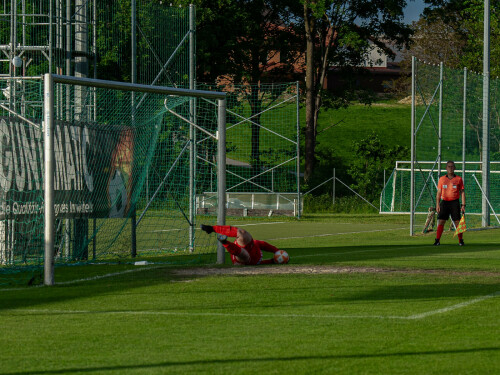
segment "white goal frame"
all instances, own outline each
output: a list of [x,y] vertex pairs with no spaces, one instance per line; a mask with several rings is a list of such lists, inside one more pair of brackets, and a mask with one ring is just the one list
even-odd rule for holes
[[[213,99],[217,100],[218,113],[217,140],[217,175],[218,197],[219,201],[217,213],[217,225],[225,225],[226,203],[226,122],[226,93],[200,90],[184,89],[161,86],[156,86],[67,76],[46,73],[44,77],[44,120],[43,124],[44,154],[44,285],[54,285],[54,247],[55,237],[54,182],[55,163],[54,148],[54,126],[55,120],[54,113],[54,84],[58,83],[81,86],[136,92],[150,93],[198,98]],[[224,260],[224,249],[219,242],[217,252],[217,263],[222,264]],[[199,129],[205,130],[193,123],[191,125]]]

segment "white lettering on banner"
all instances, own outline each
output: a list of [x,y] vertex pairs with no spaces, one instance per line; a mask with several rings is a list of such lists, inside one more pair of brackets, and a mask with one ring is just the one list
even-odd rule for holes
[[68,127],[63,127],[66,141],[66,150],[65,154],[66,162],[66,190],[70,191],[71,190],[77,190],[76,181],[75,161],[74,160],[73,151],[71,145],[71,141]]
[[[44,210],[44,205],[40,202],[14,202],[11,204],[4,202],[0,203],[0,216],[11,215],[43,214]],[[57,216],[61,214],[88,214],[94,212],[93,202],[73,202],[69,201],[68,203],[60,203],[54,204],[55,215]]]
[[81,155],[80,151],[81,147],[81,135],[80,127],[70,126],[71,133],[71,137],[75,146],[74,148],[75,152],[75,169],[76,171],[75,176],[76,186],[76,190],[82,190],[83,188],[82,184],[81,161]]
[[[69,190],[66,187],[66,165],[64,159],[64,150],[63,146],[64,132],[55,131],[54,134],[55,171],[54,189],[58,191],[65,190]],[[60,129],[56,125],[55,129]]]
[[0,187],[5,193],[11,189],[12,177],[13,169],[11,164],[12,158],[12,144],[7,127],[6,121],[3,118],[0,122],[0,156],[1,160],[0,167]]
[[25,185],[26,175],[24,159],[23,151],[21,145],[20,136],[20,132],[19,128],[24,125],[18,126],[14,125],[12,122],[9,127],[11,131],[11,140],[13,140],[12,145],[13,152],[14,172],[17,189],[19,191],[24,191]]
[[[40,186],[39,167],[41,158],[39,156],[38,152],[41,151],[41,147],[38,147],[38,140],[40,137],[40,130],[35,128],[31,127],[31,132],[29,127],[27,130],[30,136],[29,139],[24,133],[22,140],[23,148],[25,155],[27,170],[28,189],[30,190],[34,189],[39,190]],[[25,128],[21,125],[21,129]]]
[[[14,190],[20,192],[27,190],[40,190],[42,186],[42,177],[44,166],[43,147],[40,130],[33,127],[27,127],[21,122],[8,121],[3,117],[0,121],[0,191],[7,192]],[[54,128],[54,147],[55,163],[54,190],[59,191],[82,191],[86,187],[90,192],[94,192],[93,177],[88,168],[87,159],[88,152],[92,146],[88,127],[72,126],[66,123],[57,123]]]
[[82,137],[82,142],[80,143],[81,147],[82,155],[82,168],[87,188],[90,192],[93,192],[94,188],[93,183],[93,176],[89,173],[87,165],[87,157],[86,155],[87,145],[90,144],[90,139],[87,127],[84,127]]

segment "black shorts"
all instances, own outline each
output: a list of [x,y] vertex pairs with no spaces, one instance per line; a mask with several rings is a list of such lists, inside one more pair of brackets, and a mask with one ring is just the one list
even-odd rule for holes
[[438,220],[448,220],[450,214],[453,221],[457,221],[461,219],[460,204],[459,200],[457,199],[458,200],[449,201],[441,200],[440,205],[440,211],[438,215]]

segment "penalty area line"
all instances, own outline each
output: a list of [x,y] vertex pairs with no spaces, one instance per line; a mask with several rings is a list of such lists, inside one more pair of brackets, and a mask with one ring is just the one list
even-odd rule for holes
[[298,239],[307,238],[320,237],[337,236],[337,235],[356,234],[371,233],[380,232],[395,231],[404,229],[408,229],[405,227],[401,228],[384,229],[376,230],[362,231],[348,232],[330,233],[313,235],[301,236],[288,237],[270,238],[266,240],[279,240]]
[[425,318],[434,315],[446,313],[450,311],[456,310],[488,299],[500,296],[500,291],[487,295],[479,297],[457,304],[443,308],[435,310],[422,313],[409,316],[407,319],[412,319],[412,320]]
[[[110,311],[86,310],[63,310],[41,309],[8,309],[0,312],[0,315],[21,314],[58,314],[62,315],[79,314],[87,315],[88,314],[95,314],[149,316],[195,316],[218,317],[227,317],[231,318],[235,317],[254,318],[275,318],[276,314],[225,313],[217,312],[187,312],[165,311],[137,311],[132,310]],[[292,318],[329,319],[365,319],[388,320],[417,320],[426,318],[433,315],[442,314],[462,308],[500,295],[500,290],[494,293],[476,298],[444,308],[408,316],[378,315],[353,315],[327,314],[323,315],[313,314],[280,314],[281,317],[288,318]]]

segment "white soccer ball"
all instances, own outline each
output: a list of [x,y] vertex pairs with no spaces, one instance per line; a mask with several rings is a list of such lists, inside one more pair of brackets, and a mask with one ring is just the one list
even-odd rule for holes
[[283,250],[278,250],[278,251],[274,253],[274,262],[278,264],[285,264],[289,262],[289,256],[287,252]]

